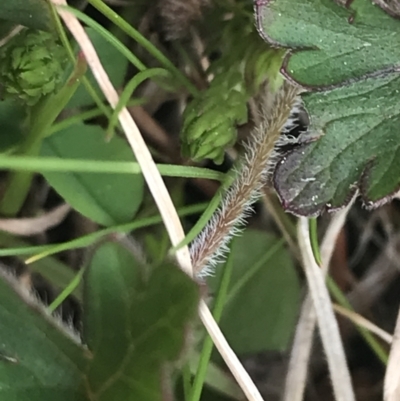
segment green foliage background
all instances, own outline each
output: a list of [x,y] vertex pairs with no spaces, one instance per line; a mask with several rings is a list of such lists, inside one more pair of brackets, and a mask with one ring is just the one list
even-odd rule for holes
[[[29,28],[38,42],[12,40],[0,48],[1,99],[0,104],[0,167],[9,170],[1,192],[0,213],[6,217],[19,217],[38,172],[55,194],[94,225],[94,232],[56,244],[35,245],[16,236],[0,232],[0,255],[22,259],[29,255],[30,270],[39,273],[60,294],[53,304],[45,306],[21,287],[16,278],[0,269],[0,398],[12,401],[161,400],[164,394],[175,391],[189,401],[215,401],[222,397],[241,400],[242,394],[211,346],[195,315],[203,286],[209,291],[211,307],[233,349],[240,357],[267,352],[284,352],[289,346],[297,318],[301,289],[294,251],[262,220],[259,229],[248,229],[232,243],[229,259],[204,284],[192,280],[171,263],[170,243],[132,152],[119,129],[116,112],[110,109],[72,39],[65,32],[53,7],[45,0],[1,2],[0,37],[5,39],[19,24]],[[272,177],[283,207],[275,209],[289,232],[294,222],[282,210],[307,216],[342,207],[357,189],[366,205],[374,207],[387,201],[400,187],[400,167],[398,153],[400,47],[398,39],[399,22],[366,0],[354,0],[346,9],[331,0],[309,0],[301,2],[275,1],[256,5],[256,31],[252,6],[248,1],[219,1],[206,6],[196,28],[204,43],[204,52],[197,56],[183,39],[170,46],[146,36],[100,0],[90,0],[91,6],[111,23],[102,27],[85,12],[85,2],[78,2],[83,12],[70,10],[87,24],[86,29],[114,86],[123,89],[119,109],[126,104],[136,106],[151,103],[138,89],[150,81],[166,98],[185,99],[185,108],[179,120],[182,156],[158,167],[169,179],[172,197],[182,217],[204,212],[195,226],[187,220],[187,243],[197,235],[220,202],[220,191],[206,204],[185,205],[185,183],[194,178],[222,181],[222,189],[229,186],[234,175],[203,169],[205,159],[219,165],[226,161],[226,151],[237,144],[239,130],[252,129],[254,109],[250,107],[262,93],[272,97],[280,90],[284,77],[303,88],[302,100],[311,120],[309,130],[279,161]],[[81,332],[75,333],[53,311],[67,299],[73,299],[83,308]],[[85,248],[85,262],[78,273],[55,255],[62,251]],[[131,21],[140,21],[144,6],[133,7]],[[139,253],[131,235],[137,235],[146,258]],[[198,67],[203,56],[211,62],[205,71]],[[48,39],[60,52],[50,52]],[[154,157],[161,153],[151,147]]]

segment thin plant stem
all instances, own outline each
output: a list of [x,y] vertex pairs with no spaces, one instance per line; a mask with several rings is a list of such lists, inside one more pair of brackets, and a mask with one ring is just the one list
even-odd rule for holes
[[290,216],[286,213],[284,211],[278,199],[269,192],[266,187],[263,191],[263,196],[262,200],[268,212],[272,217],[275,223],[280,231],[282,235],[289,247],[294,257],[299,260],[300,258],[297,244],[296,229],[295,225],[292,221]]
[[138,73],[128,82],[120,96],[119,102],[115,108],[111,117],[106,131],[107,133],[107,139],[111,139],[115,131],[115,127],[118,123],[118,118],[119,114],[123,107],[127,107],[127,105],[134,92],[139,85],[146,80],[153,77],[158,76],[168,77],[170,74],[167,70],[158,68],[152,68]]
[[188,362],[183,366],[182,371],[182,379],[183,389],[184,399],[185,401],[189,401],[191,392],[192,392],[191,379],[191,372],[189,362]]
[[342,342],[340,336],[338,325],[333,310],[328,291],[326,287],[322,270],[316,262],[314,257],[310,239],[309,223],[307,218],[300,218],[298,226],[298,236],[300,252],[302,257],[303,265],[310,291],[311,296],[317,317],[318,326],[323,346],[326,356],[336,401],[355,401],[355,397],[347,364]]
[[[285,389],[285,401],[301,400],[304,388],[306,369],[308,362],[308,357],[311,346],[312,335],[315,325],[315,315],[312,306],[311,301],[308,297],[304,302],[296,331],[289,371],[287,377]],[[335,247],[337,236],[342,228],[348,211],[353,203],[352,201],[345,209],[337,213],[333,218],[325,234],[321,248],[319,248],[318,241],[315,242],[317,230],[310,220],[310,231],[311,241],[314,242],[313,249],[315,255],[321,254],[322,264],[322,268],[325,269],[326,265],[330,260]],[[386,351],[371,333],[369,333],[367,327],[363,327],[368,331],[360,332],[380,360],[384,363],[387,361],[388,356]],[[353,309],[339,288],[333,289],[330,283],[334,283],[328,276],[327,281],[328,289],[331,294],[343,308],[352,313]],[[297,246],[294,254],[298,253]]]
[[[316,323],[316,317],[310,294],[307,295],[302,305],[299,320],[296,329],[285,383],[285,387],[283,401],[299,401],[303,400],[309,361],[310,358]],[[347,215],[353,202],[350,202],[348,206],[334,215],[328,227],[323,239],[321,247],[322,267],[322,272],[326,274],[335,246],[337,238],[346,220]]]
[[[208,365],[210,360],[213,347],[213,342],[210,336],[206,335],[203,345],[195,378],[193,383],[191,395],[188,400],[191,401],[199,401],[200,399],[206,375]],[[231,252],[230,255],[227,259],[223,271],[213,309],[213,315],[216,322],[218,323],[222,315],[224,305],[227,298],[228,290],[233,269],[233,258]]]
[[[388,360],[388,355],[382,347],[368,330],[356,324],[356,327],[360,333],[367,343],[384,365],[386,365]],[[330,293],[341,306],[351,311],[354,311],[350,303],[331,277],[328,274],[326,278],[327,282],[327,286]],[[317,220],[318,219],[314,218],[310,220],[310,238],[315,259],[317,263],[321,266],[322,264],[321,254],[318,241]]]
[[290,356],[288,369],[285,381],[283,401],[302,401],[304,398],[304,391],[305,389],[309,362],[315,326],[316,319],[311,297],[308,293],[301,306],[300,314],[296,328]]
[[[0,250],[0,256],[17,256],[20,260],[22,255],[33,254],[39,252],[44,252],[41,254],[33,256],[30,266],[31,270],[40,274],[56,287],[61,289],[65,288],[73,281],[74,273],[71,269],[58,260],[51,258],[51,255],[65,250],[82,248],[90,246],[103,238],[107,235],[118,233],[128,233],[140,228],[147,227],[162,223],[161,216],[152,216],[147,218],[138,219],[133,222],[111,227],[74,239],[74,240],[54,245],[31,246],[18,238],[0,231],[0,243],[4,248]],[[178,212],[181,217],[192,214],[198,213],[204,210],[207,204],[197,204],[199,205],[188,206],[178,209]],[[77,288],[73,289],[73,294],[80,301],[82,301],[82,296],[81,285]]]
[[[62,43],[67,52],[72,63],[75,63],[76,61],[75,53],[70,43],[64,28],[62,24],[58,13],[51,0],[49,3],[53,19],[55,22],[56,29]],[[81,81],[89,95],[90,95],[96,105],[102,112],[106,117],[110,118],[111,114],[110,110],[103,102],[101,98],[86,76],[81,77]]]
[[[62,130],[70,127],[75,124],[80,123],[93,118],[98,117],[105,113],[97,107],[86,111],[80,112],[62,120],[63,121],[56,122],[49,128],[45,134],[45,137],[51,136],[53,134]],[[144,99],[136,98],[138,99],[131,99],[127,105],[127,107],[141,105],[144,103]],[[111,117],[112,110],[110,107],[106,107]]]
[[218,325],[215,321],[204,301],[200,301],[199,310],[199,315],[209,334],[213,341],[215,346],[223,359],[245,395],[248,401],[264,401],[259,391],[252,380],[250,376],[243,366],[225,338]]
[[[388,354],[384,349],[374,337],[369,330],[357,324],[356,323],[356,327],[363,338],[383,364],[387,366],[388,358]],[[329,291],[337,302],[343,307],[348,310],[354,312],[354,310],[352,306],[340,289],[331,277],[327,276],[327,284]]]
[[70,283],[61,292],[51,304],[47,308],[50,313],[54,312],[67,298],[69,296],[78,288],[81,283],[85,269],[81,268]]
[[310,236],[311,244],[315,260],[320,267],[322,264],[321,254],[320,252],[318,240],[317,219],[315,218],[310,218],[309,221],[310,232]]
[[111,44],[122,54],[140,71],[146,71],[147,67],[137,57],[119,40],[106,29],[98,23],[88,16],[80,11],[71,7],[65,7],[65,9],[74,14],[78,18],[90,27],[92,28]]
[[[185,237],[183,228],[178,216],[170,195],[155,164],[150,152],[136,124],[127,109],[123,108],[119,115],[119,120],[134,154],[142,169],[143,174],[155,202],[159,210],[173,247],[178,245]],[[261,401],[262,398],[257,388],[244,368],[238,358],[229,345],[204,301],[199,302],[199,316],[213,340],[216,347],[240,386],[250,401]],[[110,105],[115,108],[118,103],[118,95],[103,67],[93,46],[82,26],[75,16],[59,7],[58,11],[65,24],[76,39],[85,55],[93,74]],[[183,247],[177,251],[176,258],[182,270],[193,278],[193,267],[188,247]],[[56,6],[66,6],[66,0],[52,0]],[[94,3],[105,4],[98,1]],[[125,22],[126,25],[131,26]]]
[[399,310],[396,323],[393,336],[393,340],[390,352],[388,364],[384,380],[384,401],[398,401],[400,398],[400,332],[400,308]]
[[[35,156],[39,154],[46,130],[49,128],[66,105],[79,86],[79,81],[86,71],[86,62],[83,57],[78,57],[76,64],[72,73],[63,86],[57,93],[46,96],[36,105],[30,109],[30,125],[28,134],[17,151],[21,155],[26,155]],[[24,171],[17,171],[10,174],[8,185],[0,204],[0,212],[7,216],[15,216],[21,208],[29,191],[31,183],[33,177],[32,173]]]
[[[26,254],[31,254],[37,252],[41,252],[32,256],[25,261],[26,264],[30,264],[46,257],[66,250],[75,249],[86,247],[91,245],[103,237],[110,234],[117,233],[125,233],[133,231],[137,229],[146,227],[162,223],[162,219],[161,216],[153,216],[140,219],[137,219],[133,222],[106,228],[69,241],[55,245],[38,246],[23,248],[19,251],[10,249],[0,250],[0,256],[12,256]],[[185,207],[178,210],[179,217],[182,217],[200,212],[206,207],[205,203],[196,205]]]
[[337,304],[333,304],[334,311],[345,317],[354,323],[363,327],[369,331],[369,332],[373,333],[387,343],[390,344],[393,342],[393,336],[376,325],[369,320],[357,313],[349,310]]
[[[63,159],[52,157],[16,156],[0,156],[0,168],[18,171],[39,172],[39,173],[52,172],[63,172],[67,173],[74,172],[80,173],[117,174],[141,174],[141,170],[140,165],[136,162],[122,162],[89,160]],[[225,177],[224,174],[213,170],[201,167],[163,164],[157,164],[160,174],[164,176],[186,178],[199,178],[223,181]]]
[[237,280],[230,290],[226,302],[229,303],[251,279],[262,267],[267,265],[270,260],[271,264],[273,259],[277,252],[282,250],[284,246],[284,239],[281,239],[268,249],[259,259],[256,263],[241,276],[240,280]]
[[101,0],[89,0],[89,3],[134,40],[145,49],[176,77],[193,96],[197,96],[199,92],[195,86],[190,82],[186,76],[182,74],[180,70],[158,49],[138,31],[133,27],[119,15],[109,7]]

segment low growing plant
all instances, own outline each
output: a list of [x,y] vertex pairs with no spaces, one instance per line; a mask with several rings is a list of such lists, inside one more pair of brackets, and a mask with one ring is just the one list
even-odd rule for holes
[[[301,289],[296,263],[301,260],[310,290],[310,348],[316,315],[337,401],[355,399],[340,337],[321,269],[328,266],[330,257],[320,257],[315,216],[343,209],[357,196],[369,210],[389,202],[400,190],[399,126],[400,52],[398,9],[385,2],[316,0],[295,1],[267,0],[244,1],[168,0],[147,4],[132,4],[120,10],[101,0],[77,1],[64,8],[49,0],[13,1],[0,4],[0,130],[0,166],[5,172],[1,187],[0,256],[7,257],[0,272],[0,399],[15,401],[223,400],[262,399],[249,380],[228,375],[197,317],[198,310],[207,329],[214,336],[203,314],[206,300],[234,352],[242,358],[258,353],[287,351],[296,327]],[[61,222],[69,209],[48,212],[51,199],[68,204],[85,228],[54,243],[47,237],[40,246],[19,237],[37,235],[58,226],[68,232],[68,226]],[[171,231],[167,223],[173,219],[153,191],[158,174],[164,175],[170,195],[188,235],[179,239],[180,228]],[[144,161],[140,146],[130,138],[122,117],[128,109],[146,137],[151,156],[160,162],[155,173]],[[83,44],[87,34],[113,86],[120,89],[120,97],[109,107],[97,61],[90,60]],[[181,128],[177,136],[158,124],[154,111],[162,112],[165,99],[171,99],[178,112],[171,131]],[[254,217],[256,209],[268,207],[284,238]],[[389,356],[367,329],[358,329],[383,364]],[[40,301],[34,279],[38,276],[57,296]],[[80,249],[80,264],[64,263],[57,253]],[[212,195],[205,204],[192,199],[193,188],[202,188],[202,182]],[[50,195],[38,206],[31,200],[39,193],[41,179]],[[329,291],[347,308],[352,308],[335,285],[328,280]],[[395,400],[396,392],[388,383],[392,365],[388,364],[385,401]],[[64,26],[59,16],[73,18],[75,28]],[[217,347],[230,370],[231,354]],[[17,259],[29,265],[20,274],[15,267]],[[301,217],[297,235],[294,218],[284,212]],[[63,317],[63,309],[72,309],[73,319]],[[301,401],[305,385],[302,381],[296,396]],[[244,226],[258,220],[262,230]],[[189,267],[181,265],[185,255],[189,258]],[[392,356],[399,344],[392,343]],[[78,19],[85,25],[81,33]]]

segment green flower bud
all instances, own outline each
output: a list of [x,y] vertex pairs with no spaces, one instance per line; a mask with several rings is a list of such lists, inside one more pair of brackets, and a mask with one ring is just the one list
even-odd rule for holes
[[215,163],[219,164],[223,162],[225,149],[235,143],[237,135],[236,128],[236,124],[244,124],[247,120],[247,96],[240,88],[241,78],[240,74],[233,77],[216,78],[211,84],[209,89],[203,93],[203,95],[193,100],[187,107],[184,114],[184,124],[181,137],[183,155],[197,161],[207,158],[214,160]]
[[252,32],[248,40],[249,44],[246,50],[246,55],[245,59],[244,72],[246,82],[250,90],[254,95],[258,92],[260,87],[264,82],[268,81],[268,88],[271,93],[276,93],[283,83],[284,81],[283,77],[280,73],[280,69],[286,50],[270,48],[259,36],[257,32]]
[[61,85],[64,75],[64,71],[67,60],[67,55],[65,50],[59,43],[54,35],[48,32],[26,29],[16,36],[0,49],[0,82],[2,86],[3,93],[20,99],[30,106],[34,105],[44,96],[57,91]]

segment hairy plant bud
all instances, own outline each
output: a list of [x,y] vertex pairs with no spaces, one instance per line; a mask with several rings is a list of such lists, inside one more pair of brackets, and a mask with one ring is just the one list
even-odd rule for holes
[[54,35],[48,32],[33,30],[24,30],[0,49],[0,83],[2,87],[2,91],[5,96],[19,98],[28,105],[31,106],[37,103],[41,97],[54,92],[60,87],[64,74],[64,70],[67,60],[67,55],[65,50]]
[[187,106],[183,117],[184,121],[181,139],[183,155],[197,161],[207,158],[218,164],[222,163],[226,148],[233,145],[237,138],[237,125],[246,123],[248,117],[247,102],[250,97],[256,95],[263,85],[263,100],[269,96],[270,102],[262,101],[267,108],[263,113],[269,113],[275,95],[281,87],[284,81],[279,72],[284,52],[280,50],[265,48],[265,44],[259,38],[255,37],[255,43],[249,42],[243,54],[244,61],[238,59],[236,64],[231,63],[232,67],[230,71],[222,71],[211,83],[209,88]]

